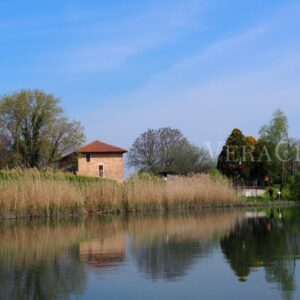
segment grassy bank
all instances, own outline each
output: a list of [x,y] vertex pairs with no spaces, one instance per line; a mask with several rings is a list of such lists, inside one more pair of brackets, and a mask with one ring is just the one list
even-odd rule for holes
[[94,214],[112,212],[118,212],[177,209],[191,209],[203,206],[224,206],[235,204],[238,200],[237,194],[228,180],[220,177],[212,177],[204,174],[187,177],[182,177],[166,182],[161,179],[149,176],[142,177],[136,176],[126,182],[122,183],[94,178],[89,178],[59,173],[43,173],[33,170],[15,170],[11,171],[0,171],[0,217],[9,218],[47,216]]

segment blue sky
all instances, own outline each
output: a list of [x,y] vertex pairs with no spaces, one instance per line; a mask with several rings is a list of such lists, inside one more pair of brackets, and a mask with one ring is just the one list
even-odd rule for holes
[[242,129],[244,133],[256,135],[260,126],[267,122],[276,108],[285,110],[290,120],[290,134],[300,139],[300,17],[300,1],[260,0],[243,1],[239,0],[193,0],[93,1],[89,0],[81,1],[28,0],[24,1],[0,1],[0,93],[5,94],[23,88],[37,88],[52,93],[60,98],[68,116],[80,120],[86,128],[88,140],[98,139],[128,148],[137,136],[146,129],[166,126],[179,127],[193,143],[200,145],[205,141],[223,141],[234,126]]

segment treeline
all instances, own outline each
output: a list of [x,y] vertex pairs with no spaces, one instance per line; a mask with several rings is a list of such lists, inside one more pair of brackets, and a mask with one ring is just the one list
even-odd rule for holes
[[[198,173],[206,173],[216,168],[223,174],[238,184],[251,185],[280,184],[281,189],[288,183],[300,199],[300,175],[299,170],[300,150],[300,142],[289,135],[288,119],[283,111],[277,110],[268,124],[261,127],[257,139],[252,136],[245,136],[240,129],[234,129],[228,138],[217,160],[213,158],[207,150],[191,143],[180,130],[168,127],[156,129],[149,129],[138,137],[134,142],[128,153],[128,165],[137,171],[157,174],[172,173],[182,175]],[[77,150],[85,141],[84,129],[80,122],[75,120],[69,120],[66,116],[58,98],[39,90],[22,90],[9,95],[5,95],[0,98],[0,168],[36,168],[43,171],[49,168],[55,169],[59,160],[63,155]]]
[[240,129],[234,129],[227,139],[225,144],[218,158],[217,167],[222,173],[233,180],[237,183],[252,185],[258,185],[269,184],[267,185],[279,184],[281,189],[288,183],[295,188],[295,183],[296,174],[300,171],[299,166],[299,156],[300,142],[296,139],[290,137],[289,130],[288,119],[284,112],[280,110],[276,110],[273,114],[271,121],[266,125],[262,126],[260,130],[258,140],[252,136],[245,136]]
[[[6,167],[11,169],[16,167],[27,168],[36,168],[40,170],[57,167],[57,163],[63,154],[75,151],[85,142],[85,136],[84,129],[80,122],[75,120],[69,120],[65,115],[59,99],[52,95],[39,90],[23,90],[0,97],[0,169]],[[155,173],[171,172],[180,174],[203,173],[215,166],[215,162],[207,151],[192,144],[178,129],[166,128],[150,129],[138,137],[129,151],[128,160],[129,165],[140,171]]]

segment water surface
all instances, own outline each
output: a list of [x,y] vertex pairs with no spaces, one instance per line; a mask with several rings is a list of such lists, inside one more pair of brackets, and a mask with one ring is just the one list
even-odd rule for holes
[[283,208],[282,209],[226,211],[222,210],[188,214],[172,214],[156,216],[107,217],[45,222],[40,221],[24,222],[8,222],[0,224],[0,299],[233,299],[300,299],[300,273],[299,269],[300,247],[300,208]]

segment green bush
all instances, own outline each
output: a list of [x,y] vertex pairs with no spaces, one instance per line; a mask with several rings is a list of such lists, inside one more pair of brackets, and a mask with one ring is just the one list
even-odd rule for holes
[[[282,200],[295,200],[295,197],[292,195],[291,190],[291,184],[290,182],[284,186],[282,193]],[[280,190],[280,184],[274,184],[272,187],[274,192],[273,196],[275,201],[277,198],[278,193]],[[266,187],[265,190],[265,198],[269,199],[269,187]]]
[[163,178],[152,173],[148,172],[139,172],[134,174],[129,178],[128,182],[133,182],[137,180],[147,182],[162,182],[163,180]]
[[293,200],[300,200],[300,173],[298,173],[291,179],[290,186],[290,192],[292,198],[293,196]]
[[213,178],[217,178],[224,177],[224,175],[216,168],[211,169],[209,172],[208,172],[212,179]]

